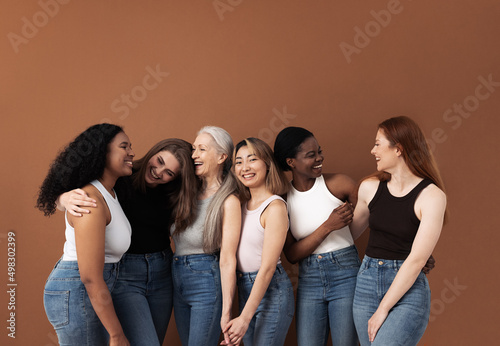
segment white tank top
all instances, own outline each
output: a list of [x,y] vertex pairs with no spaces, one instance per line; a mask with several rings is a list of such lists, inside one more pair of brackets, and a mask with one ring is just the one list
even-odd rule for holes
[[[239,245],[237,251],[237,268],[242,272],[254,272],[259,270],[261,265],[263,245],[264,243],[264,234],[265,230],[261,224],[260,219],[261,215],[263,212],[271,202],[277,199],[284,201],[281,197],[274,195],[264,201],[259,207],[254,210],[248,210],[246,202],[242,208],[242,226]],[[280,258],[279,257],[277,264],[281,263]]]
[[[111,220],[105,229],[105,254],[104,263],[115,263],[119,261],[124,253],[129,249],[131,238],[131,226],[122,209],[119,203],[116,194],[114,198],[98,180],[95,180],[90,183],[97,188],[105,199],[111,215]],[[66,232],[65,230],[66,241],[64,245],[64,250],[63,261],[77,261],[77,255],[75,243],[75,233],[74,229],[68,222],[66,214],[65,213]],[[85,232],[84,229],[79,231]]]
[[[312,188],[307,191],[302,192],[297,190],[292,186],[287,195],[287,205],[290,221],[290,230],[292,234],[297,241],[306,237],[315,231],[330,215],[334,209],[343,204],[343,202],[332,194],[327,188],[323,175],[316,179]],[[327,253],[351,246],[354,242],[348,225],[341,229],[331,232],[316,249],[313,254]]]

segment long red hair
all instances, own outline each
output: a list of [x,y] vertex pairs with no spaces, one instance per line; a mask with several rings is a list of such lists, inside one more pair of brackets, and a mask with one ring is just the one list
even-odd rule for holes
[[[378,129],[381,130],[392,146],[398,147],[402,153],[404,161],[412,173],[419,177],[429,179],[445,193],[444,185],[438,168],[432,153],[420,128],[417,123],[408,117],[404,116],[397,117],[389,118],[378,125]],[[391,179],[391,175],[386,172],[377,172],[365,178],[376,177],[381,181],[387,181]],[[444,217],[447,218],[447,211]]]

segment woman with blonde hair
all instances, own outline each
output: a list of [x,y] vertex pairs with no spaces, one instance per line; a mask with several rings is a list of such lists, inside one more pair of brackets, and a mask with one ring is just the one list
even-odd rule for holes
[[443,226],[446,212],[446,198],[442,181],[432,154],[418,125],[408,117],[402,116],[388,119],[379,124],[374,146],[371,152],[375,157],[378,172],[362,181],[358,193],[358,200],[350,227],[355,239],[369,226],[370,235],[365,257],[358,273],[353,306],[354,321],[361,345],[416,345],[424,333],[428,322],[430,311],[430,291],[427,279],[422,269],[437,243]]

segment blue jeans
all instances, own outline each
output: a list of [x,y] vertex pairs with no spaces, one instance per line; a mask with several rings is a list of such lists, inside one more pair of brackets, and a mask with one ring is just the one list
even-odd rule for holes
[[172,271],[174,291],[174,314],[178,332],[183,346],[217,345],[221,333],[220,322],[222,310],[222,296],[218,255],[196,254],[194,255],[178,256],[174,255],[172,263]]
[[[284,344],[288,330],[294,315],[294,300],[293,289],[288,276],[282,266],[278,264],[275,272],[267,290],[256,311],[243,338],[243,342],[245,346],[281,346]],[[237,281],[239,300],[239,308],[241,313],[249,297],[258,272],[254,272],[244,273],[238,272],[237,277]]]
[[[59,260],[46,281],[44,293],[44,306],[48,319],[53,326],[57,334],[60,345],[108,345],[109,335],[95,312],[91,303],[84,285],[81,281],[77,261],[65,261]],[[118,270],[118,263],[106,263],[104,266],[103,277],[110,291],[112,291],[116,282]],[[113,303],[110,298],[109,303]]]
[[378,332],[373,343],[369,342],[367,329],[368,321],[378,308],[379,304],[388,290],[404,260],[395,260],[375,259],[365,255],[358,274],[353,309],[354,320],[361,345],[383,346],[402,345],[408,346],[416,345],[423,335],[427,325],[430,313],[430,288],[425,274],[421,272],[413,285],[391,310]]
[[169,248],[161,252],[146,254],[126,254],[121,258],[117,283],[112,295],[116,312],[125,334],[131,345],[136,346],[158,346],[162,344],[166,333],[172,310],[172,300],[173,294],[171,270],[172,250]]
[[360,262],[355,245],[329,253],[311,255],[300,262],[299,269],[299,280],[297,292],[297,305],[296,318],[297,340],[299,346],[319,345],[327,345],[329,331],[331,331],[332,346],[357,346],[358,342],[352,314],[352,307],[356,282],[356,278],[359,268]]

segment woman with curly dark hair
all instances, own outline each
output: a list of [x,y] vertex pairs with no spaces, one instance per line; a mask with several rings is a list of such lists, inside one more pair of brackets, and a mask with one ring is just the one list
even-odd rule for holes
[[115,285],[119,261],[130,244],[130,225],[119,203],[113,188],[118,178],[132,174],[132,162],[134,155],[129,138],[118,125],[99,124],[91,127],[82,133],[61,152],[51,166],[49,172],[41,186],[36,206],[48,216],[54,213],[58,196],[63,192],[79,187],[90,197],[97,201],[98,206],[93,213],[80,218],[66,213],[66,239],[63,256],[56,264],[46,283],[44,293],[44,305],[47,316],[56,331],[60,344],[114,345],[129,345],[114,309],[110,292]]
[[[191,156],[191,144],[181,139],[165,139],[156,144],[140,159],[134,162],[132,175],[118,179],[115,188],[124,211],[132,227],[131,246],[121,259],[118,278],[112,297],[115,304],[116,312],[128,339],[133,345],[158,346],[162,344],[169,324],[173,303],[173,294],[171,269],[172,251],[170,246],[169,229],[171,224],[175,224],[176,229],[182,230],[191,224],[196,215],[196,197],[198,182],[194,173],[194,166]],[[90,198],[80,188],[60,195],[59,207],[78,217],[94,210],[83,209],[95,206],[95,201]]]

